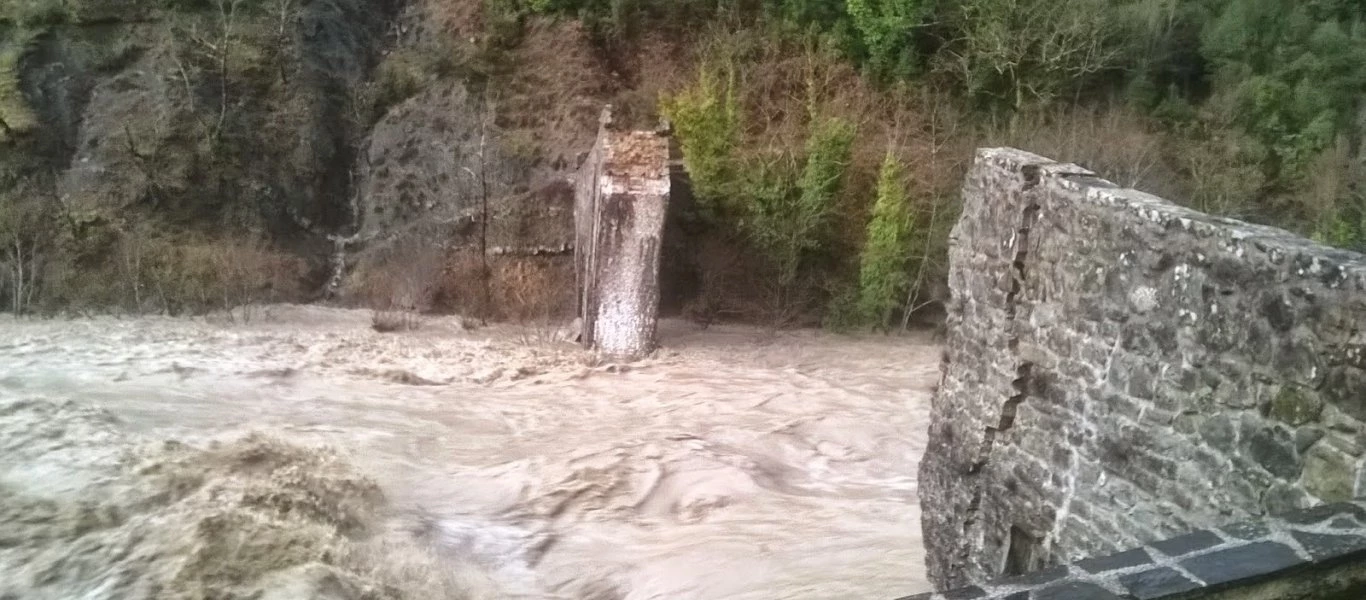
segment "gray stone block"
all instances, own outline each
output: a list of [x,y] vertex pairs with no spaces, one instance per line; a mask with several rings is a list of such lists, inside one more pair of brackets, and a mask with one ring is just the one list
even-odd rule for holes
[[975,586],[971,586],[948,591],[943,593],[944,600],[973,600],[986,597],[986,593],[982,588]]
[[1324,504],[1280,515],[1284,521],[1293,525],[1313,525],[1345,516],[1353,518],[1362,523],[1366,523],[1366,509],[1356,504],[1347,502]]
[[1220,531],[1229,536],[1235,538],[1242,540],[1250,540],[1268,536],[1271,532],[1271,528],[1264,522],[1260,521],[1246,521],[1227,525],[1220,528]]
[[1181,567],[1210,586],[1223,584],[1243,579],[1263,576],[1305,563],[1291,548],[1279,543],[1268,541],[1259,541],[1188,558],[1179,562]]
[[1092,583],[1076,581],[1068,581],[1037,590],[1032,595],[1030,600],[1122,600],[1102,587]]
[[1146,550],[1142,548],[1135,548],[1130,550],[1106,556],[1080,560],[1075,565],[1089,573],[1095,574],[1153,563],[1152,559]]
[[1166,567],[1162,567],[1125,575],[1119,578],[1120,584],[1126,588],[1132,596],[1138,600],[1151,600],[1170,596],[1201,588],[1201,584],[1193,581],[1173,569]]
[[1178,557],[1214,547],[1223,543],[1222,539],[1212,532],[1205,530],[1201,530],[1176,537],[1151,543],[1149,546],[1171,557]]
[[1359,535],[1333,535],[1299,531],[1293,531],[1292,535],[1310,555],[1313,560],[1320,561],[1345,557],[1351,555],[1366,554],[1366,538]]
[[1283,479],[1292,480],[1298,478],[1301,470],[1292,435],[1280,426],[1266,426],[1251,432],[1247,440],[1246,450],[1251,458],[1270,473]]
[[1055,581],[1062,579],[1068,575],[1069,571],[1068,567],[1064,565],[1060,565],[1037,570],[1021,575],[1001,579],[997,583],[1000,585],[1010,585],[1035,586]]

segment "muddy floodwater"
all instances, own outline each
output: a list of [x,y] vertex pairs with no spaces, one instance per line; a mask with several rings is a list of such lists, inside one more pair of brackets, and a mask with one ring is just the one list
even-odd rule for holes
[[[177,441],[192,449],[229,443],[254,433],[302,447],[326,446],[383,492],[385,516],[423,540],[438,565],[459,563],[485,574],[486,597],[593,599],[890,599],[926,590],[915,481],[940,354],[927,335],[849,338],[814,332],[767,333],[749,328],[664,322],[658,356],[630,365],[597,364],[549,327],[464,328],[456,318],[427,318],[418,331],[382,334],[371,330],[369,312],[281,305],[252,310],[249,320],[156,318],[0,321],[0,457],[0,500],[19,498],[48,510],[69,498],[123,494],[89,491],[204,461],[233,482],[209,493],[200,478],[179,492],[134,495],[99,528],[112,560],[126,561],[160,539],[153,534],[113,543],[118,531],[154,531],[161,506],[220,502],[226,488],[261,505],[248,478],[264,450],[227,445],[203,455],[184,450],[150,468],[100,454],[104,437]],[[62,591],[65,545],[90,537],[85,527],[33,541],[29,530],[11,531],[10,549],[0,548],[0,595],[49,586],[31,597],[119,597],[94,588]],[[344,474],[325,481],[307,479],[326,469],[308,458],[296,474],[312,489],[362,489]],[[67,413],[81,413],[85,429],[53,425]],[[32,402],[68,402],[58,411]],[[87,583],[100,567],[87,564]]]

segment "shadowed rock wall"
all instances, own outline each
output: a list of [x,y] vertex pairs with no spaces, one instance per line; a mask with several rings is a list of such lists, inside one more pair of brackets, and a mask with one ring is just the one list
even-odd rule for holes
[[1323,247],[1283,231],[1204,215],[1140,192],[1121,189],[1078,167],[1012,149],[980,150],[965,183],[963,212],[951,239],[950,301],[943,377],[934,402],[928,450],[919,470],[928,575],[941,590],[1109,553],[1190,531],[1366,494],[1366,257]]

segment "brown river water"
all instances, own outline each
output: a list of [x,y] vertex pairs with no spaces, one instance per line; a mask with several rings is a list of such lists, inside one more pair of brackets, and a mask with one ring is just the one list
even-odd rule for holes
[[[854,337],[663,322],[658,355],[628,365],[598,364],[550,328],[501,326],[465,330],[457,318],[427,318],[418,331],[382,334],[371,331],[368,311],[277,305],[252,310],[249,318],[0,320],[0,504],[0,598],[103,598],[170,597],[168,590],[217,588],[227,597],[291,598],[448,597],[646,600],[893,598],[926,590],[915,480],[940,353],[927,335]],[[269,553],[328,539],[354,516],[387,541],[339,542],[302,562],[408,561],[388,574],[331,575]],[[460,574],[439,591],[404,586],[434,573]],[[271,545],[271,535],[294,535],[310,531],[304,542]]]

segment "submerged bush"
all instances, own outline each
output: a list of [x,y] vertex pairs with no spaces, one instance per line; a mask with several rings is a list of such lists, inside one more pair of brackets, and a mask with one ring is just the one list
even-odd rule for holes
[[864,326],[885,327],[903,298],[910,280],[907,264],[914,216],[909,211],[901,166],[890,151],[882,163],[877,188],[877,196],[867,228],[867,237],[860,257],[858,314]]
[[671,97],[666,97],[661,104],[661,113],[671,121],[682,150],[684,163],[690,176],[693,190],[704,213],[711,218],[718,218],[725,212],[725,206],[736,176],[733,156],[740,140],[740,116],[737,102],[736,75],[733,65],[702,64],[696,83]]

